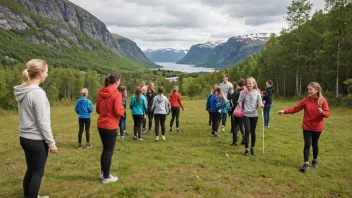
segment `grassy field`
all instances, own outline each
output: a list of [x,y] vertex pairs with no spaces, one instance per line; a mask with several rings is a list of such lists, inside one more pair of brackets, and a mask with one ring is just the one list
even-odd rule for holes
[[[205,100],[184,100],[185,111],[181,112],[180,126],[181,132],[166,132],[166,141],[155,142],[153,133],[146,133],[142,134],[143,141],[133,141],[130,135],[123,141],[117,139],[111,172],[120,178],[116,183],[102,184],[99,179],[99,161],[102,147],[96,126],[97,113],[92,113],[91,142],[94,148],[77,150],[77,138],[78,122],[72,106],[52,107],[52,129],[59,149],[57,154],[50,154],[47,163],[45,173],[39,194],[54,197],[352,197],[352,157],[350,151],[352,147],[352,109],[336,108],[331,108],[331,117],[325,120],[325,128],[320,140],[319,169],[310,168],[307,174],[300,173],[299,169],[303,162],[303,137],[301,127],[303,112],[297,114],[280,116],[275,113],[279,110],[293,105],[299,102],[275,101],[271,113],[271,127],[265,130],[265,154],[262,153],[262,117],[260,116],[257,127],[257,156],[244,156],[244,146],[231,147],[232,135],[229,131],[229,121],[225,132],[219,132],[219,137],[212,137],[207,123],[208,115],[205,110]],[[22,181],[26,168],[23,151],[19,143],[18,129],[19,119],[16,112],[10,112],[0,117],[0,197],[22,197]],[[127,132],[132,132],[133,124],[131,114],[128,110]],[[169,115],[166,124],[168,129]]]

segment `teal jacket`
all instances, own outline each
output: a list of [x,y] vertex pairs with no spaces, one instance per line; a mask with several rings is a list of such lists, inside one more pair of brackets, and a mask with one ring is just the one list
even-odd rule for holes
[[148,112],[147,108],[147,104],[146,99],[142,94],[141,97],[138,99],[140,100],[138,104],[137,101],[137,97],[135,96],[132,97],[130,101],[130,108],[132,111],[132,115],[143,115],[147,113]]

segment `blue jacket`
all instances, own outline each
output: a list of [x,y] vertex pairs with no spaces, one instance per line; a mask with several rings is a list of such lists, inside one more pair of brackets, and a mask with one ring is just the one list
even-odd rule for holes
[[146,98],[145,99],[144,95],[141,95],[140,99],[139,97],[139,103],[137,103],[137,97],[135,96],[132,97],[130,101],[130,108],[132,111],[132,115],[143,115],[148,112]]
[[272,104],[272,96],[274,92],[274,88],[270,87],[269,87],[265,88],[265,90],[266,92],[262,100],[265,100],[266,104]]
[[221,113],[221,109],[223,105],[222,102],[222,100],[214,93],[213,93],[209,95],[207,101],[206,105],[206,109],[210,111],[211,112],[217,112]]
[[221,110],[221,113],[227,114],[230,109],[230,100],[228,100],[226,99],[224,106]]
[[84,97],[82,97],[77,100],[75,108],[75,112],[79,115],[79,118],[90,118],[90,114],[93,110],[93,106],[91,101],[88,99]]

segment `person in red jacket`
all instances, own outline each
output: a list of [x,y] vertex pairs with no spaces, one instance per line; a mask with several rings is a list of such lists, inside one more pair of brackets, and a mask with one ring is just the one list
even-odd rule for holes
[[172,130],[172,126],[175,118],[176,116],[176,131],[178,132],[180,131],[179,126],[179,122],[180,106],[184,111],[184,108],[181,101],[182,100],[181,95],[177,92],[178,90],[178,86],[175,85],[173,88],[172,92],[170,94],[168,99],[171,105],[171,109],[172,117],[170,121],[170,133]]
[[322,131],[324,127],[324,122],[323,118],[329,118],[330,114],[328,103],[326,99],[322,95],[322,90],[320,86],[317,82],[310,82],[308,85],[308,93],[307,97],[302,100],[295,106],[284,110],[280,110],[278,114],[293,114],[298,112],[303,109],[304,109],[303,125],[302,125],[304,140],[304,164],[300,170],[300,171],[305,173],[308,171],[309,161],[310,147],[312,144],[313,150],[313,159],[312,164],[314,168],[318,168],[318,163],[317,159],[318,155],[318,141]]
[[116,140],[117,135],[117,131],[120,119],[124,114],[125,110],[122,103],[122,97],[121,93],[116,89],[120,83],[120,73],[112,72],[106,76],[105,81],[105,87],[99,90],[98,97],[96,105],[96,111],[99,116],[97,122],[98,129],[101,140],[103,145],[103,149],[100,160],[101,164],[101,170],[100,177],[103,183],[108,183],[117,181],[119,177],[111,176],[110,171],[111,162]]

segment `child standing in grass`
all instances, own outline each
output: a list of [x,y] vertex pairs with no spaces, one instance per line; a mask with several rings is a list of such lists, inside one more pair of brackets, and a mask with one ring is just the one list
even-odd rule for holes
[[230,106],[230,101],[228,99],[224,98],[224,102],[223,107],[221,110],[222,116],[221,115],[222,125],[222,132],[226,131],[225,130],[227,116]]
[[[249,134],[251,134],[251,153],[252,155],[256,155],[255,147],[256,139],[256,127],[258,119],[258,113],[257,109],[258,105],[263,108],[264,106],[261,99],[260,92],[255,79],[252,77],[248,78],[247,79],[246,90],[241,91],[239,98],[237,103],[240,103],[244,101],[243,110],[244,114],[243,118],[243,122],[245,127],[245,155],[248,155],[249,151],[248,152],[249,138]],[[246,93],[246,97],[244,97],[245,95]]]
[[218,135],[218,133],[217,133],[219,125],[221,121],[221,109],[223,108],[225,99],[222,93],[222,91],[220,87],[216,86],[214,90],[216,92],[213,94],[209,95],[208,99],[207,100],[206,108],[209,109],[210,114],[211,112],[212,124],[212,129],[211,134],[215,137],[219,136]]
[[303,151],[304,157],[304,164],[300,170],[300,171],[305,173],[308,171],[310,150],[311,144],[313,148],[313,159],[312,164],[314,168],[318,168],[318,163],[317,159],[319,150],[318,145],[319,138],[324,127],[324,118],[329,118],[330,114],[329,108],[327,100],[323,97],[321,88],[318,82],[310,82],[308,85],[308,92],[307,97],[302,100],[295,106],[284,110],[280,110],[278,114],[293,114],[298,112],[304,108],[303,124],[302,125],[304,141],[304,147]]
[[14,86],[14,92],[16,100],[18,104],[18,111],[20,119],[20,143],[25,155],[27,170],[23,180],[23,185],[24,197],[38,197],[38,193],[40,188],[41,182],[44,172],[46,162],[48,155],[48,151],[55,153],[58,151],[52,134],[50,118],[50,105],[45,92],[39,85],[45,81],[48,75],[48,65],[44,60],[34,59],[26,63],[26,68],[22,73],[22,85]]
[[127,113],[126,109],[127,101],[126,103],[127,94],[127,90],[125,86],[121,86],[119,90],[122,96],[122,103],[125,110],[124,113],[124,115],[125,116],[121,117],[119,124],[120,130],[120,139],[123,140],[125,135],[127,135],[126,130],[126,119]]
[[118,177],[113,176],[110,174],[110,170],[112,158],[117,136],[117,131],[120,119],[124,114],[125,109],[122,104],[122,96],[120,92],[118,92],[117,88],[120,83],[121,75],[115,72],[112,72],[106,76],[105,81],[105,87],[99,90],[98,97],[96,105],[96,111],[99,116],[97,122],[98,129],[101,140],[103,145],[103,149],[100,160],[101,164],[101,173],[100,177],[103,183],[108,183],[117,181]]
[[264,127],[269,127],[270,115],[270,111],[272,104],[272,98],[274,91],[273,86],[272,88],[273,81],[271,80],[267,80],[266,83],[266,87],[264,93],[263,101],[265,101],[264,110],[263,108],[264,120]]
[[218,85],[214,84],[212,87],[212,89],[209,96],[208,96],[206,104],[206,112],[207,110],[209,114],[209,118],[208,123],[211,127],[212,123],[212,115],[209,108],[210,108],[210,104],[209,101],[211,97],[211,96],[216,94],[215,91],[216,88],[217,90]]
[[130,103],[130,109],[132,110],[132,114],[134,122],[134,135],[133,140],[137,140],[137,133],[138,135],[138,140],[143,140],[141,136],[142,126],[143,118],[147,111],[147,104],[146,99],[143,95],[142,92],[142,88],[138,87],[137,87],[135,93],[135,95],[131,98]]
[[176,131],[179,132],[179,122],[180,106],[184,111],[184,108],[182,104],[182,99],[181,95],[176,91],[178,91],[178,87],[176,84],[173,88],[173,89],[168,98],[169,101],[171,105],[171,111],[172,117],[170,121],[170,133],[172,130],[172,126],[175,119],[176,117]]
[[91,148],[90,139],[90,126],[91,122],[90,118],[90,114],[93,110],[93,106],[91,101],[88,98],[87,100],[88,93],[88,89],[84,88],[81,91],[81,93],[82,97],[77,100],[75,108],[75,112],[79,115],[79,120],[78,118],[79,124],[78,143],[78,149],[81,149],[82,147],[82,143],[81,145],[82,139],[83,130],[85,127],[86,135],[86,146],[87,148]]
[[155,94],[154,88],[154,84],[151,80],[148,85],[148,89],[146,94],[148,109],[148,132],[151,132],[153,116],[153,111],[151,109],[153,102],[153,101]]
[[162,140],[166,141],[165,136],[165,123],[167,114],[170,112],[170,108],[171,108],[170,104],[167,98],[163,95],[164,89],[161,85],[159,88],[158,86],[158,92],[159,94],[155,96],[153,102],[152,107],[153,113],[154,111],[155,129],[155,133],[156,137],[155,141],[158,141],[159,139],[159,123],[160,123],[162,134]]

